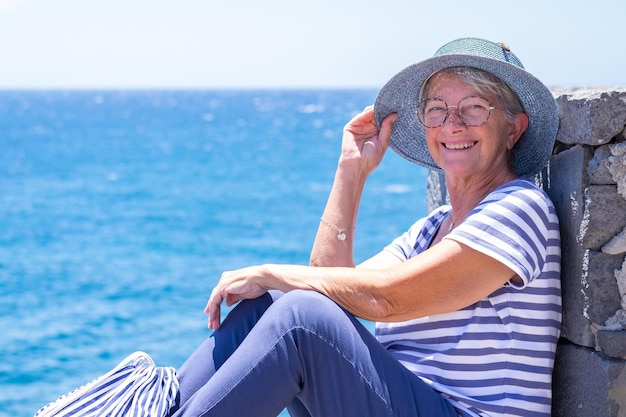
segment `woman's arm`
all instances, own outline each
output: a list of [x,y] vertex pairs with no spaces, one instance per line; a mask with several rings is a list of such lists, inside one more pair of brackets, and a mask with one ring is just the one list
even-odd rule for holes
[[[214,329],[219,327],[221,302],[225,301],[229,306],[243,299],[256,298],[270,289],[285,291],[300,289],[317,291],[327,296],[358,317],[374,321],[400,321],[458,310],[483,299],[512,278],[515,274],[511,269],[502,263],[470,247],[450,239],[446,239],[404,263],[390,254],[377,256],[379,260],[363,263],[370,268],[334,267],[313,267],[294,265],[261,265],[224,273],[212,293],[205,310],[210,315],[209,326]],[[374,269],[383,265],[391,265],[383,269]]]
[[353,253],[354,232],[358,209],[364,185],[371,172],[378,166],[388,146],[392,124],[397,115],[392,115],[386,118],[382,125],[379,133],[374,120],[373,107],[369,106],[364,111],[353,118],[344,128],[341,153],[333,184],[315,239],[310,258],[310,266],[354,266]]

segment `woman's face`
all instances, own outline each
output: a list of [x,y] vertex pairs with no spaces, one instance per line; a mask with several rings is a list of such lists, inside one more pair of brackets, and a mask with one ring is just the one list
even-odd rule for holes
[[[517,117],[515,122],[507,120],[505,111],[499,110],[492,110],[488,120],[480,126],[468,126],[460,119],[456,107],[449,108],[448,116],[443,125],[435,128],[426,128],[426,139],[429,150],[435,162],[448,174],[465,177],[498,174],[513,174],[509,153],[527,126],[527,118],[525,124],[517,119],[527,117],[522,114]],[[434,75],[429,81],[428,98],[438,98],[446,102],[450,106],[456,106],[458,102],[466,97],[475,96],[484,97],[493,107],[496,99],[469,86],[456,75],[443,73]]]

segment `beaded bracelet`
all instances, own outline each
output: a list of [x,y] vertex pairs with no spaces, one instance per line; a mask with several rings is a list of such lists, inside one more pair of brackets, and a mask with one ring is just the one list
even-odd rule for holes
[[356,228],[357,227],[340,228],[333,224],[323,218],[320,218],[321,222],[325,225],[333,229],[338,233],[336,237],[338,241],[344,241],[346,238],[346,232],[355,230]]

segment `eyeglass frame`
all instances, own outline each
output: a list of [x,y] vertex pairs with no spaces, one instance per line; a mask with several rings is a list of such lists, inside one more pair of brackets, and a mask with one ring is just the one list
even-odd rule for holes
[[[450,115],[450,108],[456,108],[459,119],[468,127],[476,127],[485,124],[488,120],[491,114],[491,110],[504,110],[495,107],[491,105],[490,101],[483,97],[479,96],[468,96],[459,100],[456,106],[451,106],[444,100],[436,97],[424,99],[420,100],[417,105],[417,110],[416,115],[420,123],[426,128],[437,128],[442,126],[446,121]],[[486,117],[484,121],[479,124],[468,124],[463,118],[463,117],[459,111],[459,104],[464,100],[468,99],[470,98],[478,98],[484,100],[488,105],[487,109],[489,110]],[[428,126],[422,121],[422,117],[419,115],[424,113],[420,111],[421,104],[431,100],[438,100],[444,103],[446,107],[446,114],[440,124],[436,126]]]

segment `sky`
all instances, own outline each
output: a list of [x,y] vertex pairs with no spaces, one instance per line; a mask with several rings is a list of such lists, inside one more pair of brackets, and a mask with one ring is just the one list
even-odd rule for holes
[[623,22],[626,15],[626,1],[530,0],[515,1],[493,0],[430,0],[41,0],[0,0],[0,88],[364,88],[378,88],[404,67],[431,56],[444,43],[459,37],[474,36],[507,43],[529,71],[550,87],[626,87],[626,38]]

